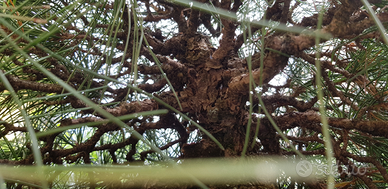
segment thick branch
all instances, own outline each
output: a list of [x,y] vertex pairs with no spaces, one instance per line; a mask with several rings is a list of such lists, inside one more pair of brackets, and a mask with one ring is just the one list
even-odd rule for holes
[[[63,89],[60,85],[55,84],[41,83],[25,80],[20,79],[16,76],[11,75],[7,75],[6,77],[11,84],[15,91],[16,90],[17,91],[23,89],[30,89],[36,91],[52,93],[61,93]],[[0,90],[4,90],[6,89],[4,85],[0,83]]]

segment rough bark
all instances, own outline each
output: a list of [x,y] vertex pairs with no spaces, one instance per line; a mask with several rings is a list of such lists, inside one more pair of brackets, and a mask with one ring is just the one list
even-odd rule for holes
[[[250,144],[254,143],[253,147],[248,149],[247,153],[253,156],[268,155],[294,155],[282,143],[280,137],[266,116],[260,117],[250,116],[246,103],[249,98],[250,77],[248,67],[248,58],[239,57],[237,51],[244,45],[243,34],[236,34],[241,23],[221,17],[222,27],[221,31],[210,23],[216,18],[208,13],[174,4],[161,0],[157,7],[145,0],[148,14],[142,18],[146,22],[156,22],[170,18],[177,24],[178,32],[172,36],[167,36],[159,30],[145,29],[144,38],[149,44],[155,56],[150,51],[142,41],[140,54],[154,65],[142,64],[137,67],[138,74],[145,78],[154,80],[152,84],[144,83],[137,86],[185,114],[204,128],[220,142],[225,150],[220,149],[209,137],[202,133],[202,140],[194,143],[188,143],[189,134],[197,129],[189,121],[177,119],[177,114],[172,111],[156,120],[150,117],[129,120],[125,123],[141,134],[154,129],[171,129],[177,131],[179,138],[159,147],[164,151],[175,144],[179,144],[181,151],[180,158],[237,157],[242,155],[248,120],[252,117],[254,126],[258,121],[261,125],[256,139],[252,133],[256,133],[256,127],[251,128]],[[312,96],[308,102],[301,100],[301,95],[308,90],[301,85],[294,88],[288,84],[281,86],[272,86],[268,83],[289,65],[291,60],[299,58],[308,64],[315,65],[314,57],[315,37],[303,34],[275,31],[263,36],[265,47],[261,53],[260,49],[252,55],[252,76],[254,84],[261,87],[263,92],[271,88],[277,91],[271,95],[262,95],[262,100],[282,132],[297,128],[305,132],[299,136],[288,136],[294,145],[306,146],[310,143],[323,143],[323,138],[317,135],[322,133],[317,105],[317,96]],[[350,159],[360,162],[373,164],[384,178],[384,182],[388,182],[388,175],[381,162],[368,157],[362,157],[346,150],[346,143],[352,132],[359,132],[378,144],[376,137],[388,138],[388,128],[386,121],[373,118],[376,114],[387,112],[387,103],[383,102],[387,94],[379,91],[378,84],[370,84],[366,76],[350,72],[346,65],[350,63],[340,59],[339,48],[321,53],[328,61],[322,60],[322,80],[327,89],[327,96],[339,97],[338,106],[344,105],[360,112],[360,116],[353,119],[329,117],[328,121],[332,131],[336,158],[346,166]],[[115,88],[96,80],[91,80],[88,73],[70,66],[66,66],[59,60],[51,58],[46,61],[50,71],[76,89],[86,80],[91,88],[106,87],[93,93],[88,93],[88,97],[100,104],[102,95],[120,103],[115,106],[103,106],[106,111],[117,117],[134,113],[167,108],[152,98],[136,101],[128,100],[128,96],[134,97],[137,93],[128,87]],[[103,134],[122,129],[111,122],[94,126],[96,129],[89,139],[69,149],[57,149],[54,143],[60,133],[38,138],[45,143],[40,148],[45,164],[61,164],[65,161],[69,163],[76,162],[81,159],[86,163],[91,163],[89,152],[106,150],[110,152],[114,164],[119,162],[115,154],[117,150],[131,145],[131,150],[127,153],[126,161],[131,162],[137,161],[134,154],[139,154],[136,147],[140,140],[132,136],[113,144],[97,145]],[[331,34],[334,39],[346,40],[355,38],[376,24],[362,8],[361,1],[342,0],[339,2],[331,1],[330,6],[324,13],[323,26],[321,32]],[[67,93],[64,89],[32,66],[25,66],[18,72],[7,73],[6,77],[16,92],[37,91],[42,95]],[[116,75],[110,75],[111,78],[123,78],[132,72],[135,62],[128,61],[132,56],[132,46],[136,37],[133,25],[135,21],[126,5],[122,16],[123,26],[116,35],[123,44],[130,37],[129,50],[124,54],[111,60],[111,65],[123,65]],[[266,11],[268,20],[286,23],[313,29],[317,27],[318,15],[306,16],[297,24],[291,15],[300,3],[291,4],[291,0],[276,0]],[[353,84],[363,89],[377,101],[378,105],[363,107],[353,102],[351,98],[335,88],[341,84],[330,80],[328,72],[342,75],[346,79],[354,79]],[[81,110],[82,117],[60,120],[60,127],[66,127],[77,124],[102,121],[106,118],[90,109]],[[75,31],[85,35],[87,40],[93,41],[93,38],[78,30],[76,24],[69,24],[63,32],[52,40],[71,42],[76,45],[83,37],[70,34]],[[69,94],[61,99],[41,100],[44,105],[65,105],[74,108],[87,108],[84,102]],[[212,2],[216,7],[235,12],[243,5],[241,1],[222,0]],[[17,126],[7,122],[1,122],[1,137],[13,132],[27,132],[27,128]],[[32,164],[34,160],[32,154],[21,160],[0,160],[1,164],[22,165]],[[362,52],[364,47],[358,42],[368,39],[379,40],[377,33],[373,35],[362,35],[352,48]],[[91,48],[91,54],[102,57],[100,68],[106,64],[107,58],[98,48]],[[375,183],[369,180],[368,175],[356,176],[369,188],[376,188]],[[28,54],[43,58],[49,55],[34,48],[29,49]],[[382,23],[388,22],[388,14],[384,10],[376,14]],[[305,151],[301,148],[301,153],[312,155],[323,155],[323,150]],[[197,31],[202,24],[214,36],[207,36]],[[215,48],[210,42],[210,38],[220,36],[219,46]],[[144,161],[153,150],[140,152],[140,161]],[[259,100],[256,96],[253,100],[254,111],[259,111]],[[163,78],[154,58],[156,58],[167,78]],[[170,82],[175,91],[162,89]],[[6,50],[1,53],[5,56],[11,56],[14,51]],[[279,93],[280,89],[290,89],[290,93],[285,95]],[[252,27],[250,31],[260,34],[260,27]],[[286,113],[273,113],[280,108],[286,108]],[[16,66],[24,65],[16,59],[12,62]],[[7,91],[4,84],[0,83],[0,91]],[[126,47],[117,44],[116,49],[122,51]],[[111,26],[98,25],[97,28],[107,29]],[[264,54],[262,67],[260,63],[260,53]],[[381,0],[368,1],[373,4],[381,3]],[[85,28],[89,22],[82,16]],[[242,184],[235,188],[248,188]],[[151,13],[151,8],[159,14]],[[344,43],[343,48],[351,48]],[[107,6],[107,12],[113,7]],[[90,49],[77,50],[84,52]],[[181,110],[177,98],[182,106]]]

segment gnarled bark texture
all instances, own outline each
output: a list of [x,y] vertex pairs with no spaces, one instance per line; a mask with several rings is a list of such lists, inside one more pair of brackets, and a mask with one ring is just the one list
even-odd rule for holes
[[[121,20],[113,25],[98,24],[94,27],[100,31],[118,31],[108,35],[117,36],[117,41],[110,46],[118,52],[115,57],[108,57],[95,43],[103,38],[81,30],[90,26],[91,18],[82,14],[78,23],[69,23],[55,36],[46,40],[58,41],[58,50],[80,44],[85,39],[90,48],[86,49],[82,45],[67,52],[64,56],[76,59],[77,53],[87,53],[100,58],[98,67],[90,68],[95,71],[104,69],[108,66],[117,66],[118,72],[107,76],[124,81],[129,81],[128,76],[136,70],[140,79],[154,81],[139,83],[137,87],[151,94],[189,117],[200,125],[219,141],[225,149],[223,150],[205,134],[197,129],[190,121],[185,120],[173,111],[163,116],[138,118],[124,122],[141,134],[154,130],[171,129],[176,131],[177,138],[158,147],[164,151],[178,144],[180,151],[178,158],[237,157],[242,155],[248,122],[251,118],[252,125],[246,154],[253,156],[278,155],[289,156],[296,155],[283,141],[263,112],[257,95],[260,94],[266,108],[282,132],[297,130],[297,134],[288,134],[288,138],[303,155],[324,155],[323,140],[317,101],[314,69],[316,52],[315,36],[273,30],[254,26],[248,29],[258,38],[244,41],[241,23],[164,0],[151,1],[145,0],[137,3],[147,11],[142,17],[145,26],[167,20],[176,24],[177,31],[169,35],[157,28],[149,27],[140,28],[134,26],[139,23],[130,5],[126,5],[120,10]],[[322,76],[326,102],[342,108],[334,109],[327,105],[331,132],[335,157],[341,165],[353,165],[350,160],[370,164],[376,168],[363,175],[341,175],[344,181],[348,178],[361,182],[370,188],[378,188],[371,173],[381,175],[384,182],[388,182],[388,175],[385,167],[388,161],[379,159],[387,156],[379,154],[363,156],[348,149],[349,143],[358,144],[361,152],[366,145],[380,145],[379,139],[388,139],[388,127],[381,115],[386,115],[387,110],[385,84],[373,81],[365,72],[342,54],[347,52],[366,53],[365,64],[376,64],[382,54],[373,52],[364,42],[369,40],[380,44],[380,32],[370,30],[375,24],[370,14],[362,8],[363,4],[358,0],[327,1],[320,33],[330,34],[333,39],[321,39],[321,44],[332,42],[334,46],[321,52]],[[134,113],[169,108],[153,98],[147,97],[137,100],[139,93],[123,85],[113,86],[112,81],[97,79],[85,71],[54,57],[44,59],[44,66],[56,76],[78,90],[102,87],[96,91],[83,93],[89,98],[99,104],[108,112],[117,117]],[[155,151],[138,149],[139,139],[131,135],[107,144],[99,143],[104,134],[126,131],[112,122],[90,126],[96,128],[89,138],[71,147],[61,148],[56,142],[63,132],[39,138],[42,143],[40,150],[45,164],[58,164],[79,162],[92,163],[91,153],[97,151],[109,151],[113,163],[121,164],[127,162],[144,161]],[[16,92],[35,91],[43,96],[68,92],[62,86],[50,79],[36,68],[14,57],[9,67],[0,68],[4,72],[19,66],[18,71],[7,72],[6,78]],[[317,30],[318,14],[296,19],[295,13],[304,1],[276,0],[272,5],[266,6],[264,19],[285,24],[289,27],[303,27],[307,29]],[[80,109],[78,117],[66,117],[58,122],[61,128],[77,124],[101,121],[106,118],[90,108],[81,100],[71,95],[53,99],[37,99],[41,106],[61,106]],[[308,71],[294,77],[312,80],[294,80],[293,75],[288,75],[287,82],[281,86],[274,86],[268,83],[280,73],[290,74],[289,70],[301,65],[295,61],[303,62]],[[226,0],[212,1],[213,6],[235,13],[241,10],[245,2]],[[6,121],[1,123],[0,137],[13,132],[27,132],[26,128]],[[378,7],[382,0],[370,0],[380,21],[388,22],[388,14],[385,9]],[[265,48],[257,48],[250,58],[239,56],[246,51],[244,44],[260,43],[262,39]],[[22,159],[0,160],[3,164],[22,165],[32,164],[34,159],[32,154]],[[27,49],[29,55],[41,58],[49,56],[48,52],[41,51],[38,46]],[[254,114],[249,112],[250,77],[256,87],[252,103]],[[357,95],[356,89],[374,101],[374,105],[363,105]],[[99,5],[85,3],[111,12],[114,8],[113,4]],[[369,144],[352,140],[356,133],[369,140]],[[193,131],[202,136],[201,141],[188,141]],[[16,49],[8,49],[1,52],[2,56],[12,56]],[[134,58],[136,50],[146,63],[139,64]],[[128,149],[124,160],[116,154],[120,149]],[[264,187],[257,184],[232,186],[236,188]],[[368,71],[386,73],[386,65]],[[309,187],[323,187],[323,183],[311,183]],[[219,37],[219,45],[214,47],[211,41]],[[0,90],[6,92],[6,84],[0,83]],[[312,144],[322,147],[312,150],[307,147]],[[341,116],[333,116],[336,111],[343,111]],[[62,0],[63,7],[72,4]],[[342,89],[344,85],[351,86],[348,91]],[[218,29],[213,22],[219,18]],[[165,88],[170,83],[174,91]],[[37,134],[46,130],[37,128]],[[228,188],[225,186],[211,186],[215,188]],[[332,81],[333,75],[338,76],[336,81]],[[253,70],[250,76],[248,67]],[[342,42],[334,44],[335,39]],[[128,40],[128,49],[124,46]],[[255,127],[259,121],[261,127]],[[160,72],[161,67],[166,77]],[[23,45],[23,40],[17,43]]]

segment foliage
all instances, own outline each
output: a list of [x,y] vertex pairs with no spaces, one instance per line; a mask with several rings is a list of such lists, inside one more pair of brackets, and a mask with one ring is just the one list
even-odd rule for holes
[[[130,187],[153,188],[334,188],[369,188],[388,187],[387,161],[388,131],[387,123],[388,74],[386,24],[388,20],[387,1],[377,0],[362,0],[302,1],[298,0],[216,1],[157,0],[125,1],[53,1],[9,0],[3,2],[0,17],[0,165],[0,187],[19,188],[24,186],[50,188],[126,188]],[[302,177],[307,170],[305,164],[315,171],[308,177]],[[318,174],[327,171],[334,174]]]

